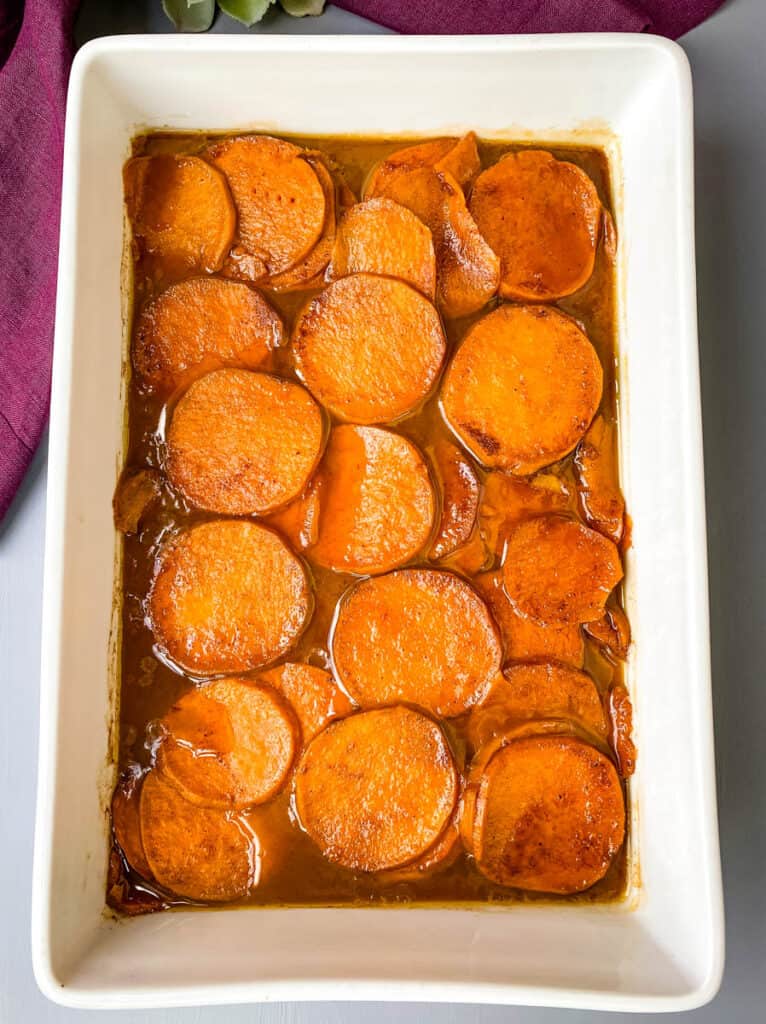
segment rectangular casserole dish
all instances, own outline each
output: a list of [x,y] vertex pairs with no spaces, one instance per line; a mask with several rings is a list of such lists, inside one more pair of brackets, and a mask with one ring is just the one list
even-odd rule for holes
[[[627,35],[493,37],[126,37],[98,40],[80,51],[73,67],[67,117],[52,407],[42,655],[40,764],[33,894],[33,960],[39,985],[52,1000],[78,1007],[140,1007],[305,999],[387,999],[514,1003],[630,1010],[681,1010],[704,1003],[717,992],[723,965],[723,917],[716,817],[710,684],[705,526],[694,276],[691,85],[687,60],[678,46],[655,38]],[[636,639],[628,671],[639,751],[638,771],[631,783],[631,883],[625,901],[599,905],[534,904],[495,908],[280,908],[176,912],[118,921],[104,909],[108,837],[107,802],[113,779],[118,621],[113,608],[117,543],[111,517],[111,494],[122,462],[127,336],[122,282],[123,220],[121,171],[133,133],[149,129],[266,130],[280,133],[421,136],[476,131],[481,137],[603,145],[610,157],[618,234],[621,473],[633,530],[625,596]]]

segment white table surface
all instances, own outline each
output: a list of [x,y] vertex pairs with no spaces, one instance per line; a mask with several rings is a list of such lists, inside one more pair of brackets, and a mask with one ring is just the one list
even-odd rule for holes
[[[766,705],[766,531],[763,524],[766,502],[766,172],[766,0],[729,0],[724,9],[681,41],[691,59],[695,80],[699,307],[707,486],[713,662],[720,819],[727,916],[727,965],[721,993],[711,1005],[685,1017],[690,1022],[750,1024],[765,1019],[766,973],[766,778],[762,758]],[[41,591],[47,451],[43,448],[0,531],[0,842],[0,1024],[62,1024],[76,1020],[107,1021],[108,1013],[68,1011],[50,1004],[37,992],[30,963],[30,883],[36,774]],[[372,1004],[285,1004],[281,1005],[121,1013],[120,1024],[279,1024],[352,1024],[362,1017],[371,1024],[386,1021],[450,1024],[513,1022],[520,1024],[592,1021],[599,1014],[522,1008]],[[77,41],[108,33],[167,30],[157,0],[84,0]],[[373,31],[377,28],[334,8],[318,20],[271,16],[263,31],[330,32]],[[235,31],[233,23],[220,17],[215,31]]]

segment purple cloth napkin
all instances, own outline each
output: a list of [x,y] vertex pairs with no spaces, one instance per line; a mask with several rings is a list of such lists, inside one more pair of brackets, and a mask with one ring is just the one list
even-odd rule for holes
[[494,34],[608,31],[636,32],[648,31],[675,39],[706,19],[722,4],[724,0],[331,0],[335,5],[404,33],[417,34]]
[[5,513],[20,483],[43,433],[48,413],[57,258],[63,128],[66,84],[72,55],[71,26],[78,0],[0,0],[0,61],[6,60],[0,71],[0,337],[0,519]]

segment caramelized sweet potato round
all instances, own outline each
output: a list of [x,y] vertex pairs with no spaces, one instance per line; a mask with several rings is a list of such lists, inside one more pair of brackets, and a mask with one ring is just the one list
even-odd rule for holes
[[361,574],[379,574],[401,565],[419,552],[428,540],[434,519],[435,504],[432,486],[423,456],[411,442],[398,434],[378,428],[341,425],[331,431],[326,451],[317,474],[320,510],[317,541],[306,550],[309,559],[322,566],[340,571]]
[[197,156],[164,154],[154,156],[133,158],[125,165],[124,174],[125,199],[134,234],[145,251],[163,260],[174,273],[183,270],[213,272],[221,267],[232,241],[236,220],[234,204],[223,174]]
[[147,603],[148,617],[158,645],[166,655],[186,671],[198,675],[247,671],[267,664],[289,651],[303,630],[311,610],[311,597],[307,575],[302,565],[275,532],[257,524],[233,519],[202,523],[180,533],[164,544],[156,560],[154,576]]
[[451,573],[426,569],[406,569],[357,583],[339,606],[332,641],[332,653],[335,672],[346,690],[363,707],[403,702],[416,704],[441,717],[455,717],[483,699],[500,667],[501,653],[497,629],[484,603],[465,581]]
[[244,819],[216,809],[204,808],[190,803],[154,770],[146,776],[142,788],[140,802],[141,833],[148,863],[157,883],[171,892],[191,900],[209,902],[226,902],[245,897],[258,880],[260,859],[257,839]]
[[260,294],[247,284],[214,277],[190,279],[170,286],[142,310],[137,320],[132,347],[133,366],[143,386],[166,396],[190,379],[222,366],[240,365],[249,369],[269,368],[272,351],[280,345],[282,338],[282,324],[278,315]]
[[492,471],[485,477],[478,514],[480,531],[489,549],[498,557],[502,559],[509,533],[518,522],[553,512],[563,513],[576,511],[575,501],[562,478],[551,473],[539,474],[529,479],[513,477],[499,471]]
[[191,802],[202,806],[241,810],[270,800],[284,784],[296,753],[298,741],[297,721],[287,702],[271,687],[236,678],[226,678],[195,688],[180,698],[162,717],[162,737],[156,752],[156,767]]
[[602,207],[596,188],[586,173],[572,163],[558,160],[545,150],[528,150],[507,155],[478,176],[471,195],[470,209],[482,233],[501,260],[500,295],[505,298],[527,301],[548,301],[571,294],[582,286],[592,274],[599,235]]
[[261,373],[230,368],[212,372],[191,385],[175,407],[167,434],[167,473],[172,484],[195,506],[214,512],[234,515],[263,514],[283,505],[301,493],[318,462],[324,439],[322,412],[306,390],[294,382]]
[[584,632],[599,645],[602,650],[614,659],[626,661],[631,641],[631,632],[629,620],[622,609],[616,605],[611,605],[605,609],[601,618],[583,625]]
[[409,708],[396,706],[359,713],[332,723],[311,742],[297,765],[295,780],[295,806],[302,826],[328,859],[349,869],[370,872],[403,866],[424,854],[439,837],[453,812],[458,792],[458,778],[451,752],[442,731],[433,720]]
[[308,155],[307,159],[318,177],[325,199],[325,219],[321,234],[316,243],[303,258],[290,268],[278,274],[272,274],[266,285],[271,291],[286,292],[307,288],[319,283],[320,276],[327,266],[332,256],[336,233],[336,187],[329,170],[320,159]]
[[388,199],[376,198],[354,205],[344,215],[338,227],[333,251],[330,277],[336,279],[359,273],[368,273],[396,278],[410,284],[432,301],[435,295],[436,271],[434,248],[430,230],[410,210]]
[[618,550],[610,540],[574,520],[557,516],[545,516],[523,522],[512,531],[507,542],[504,570],[504,588],[516,611],[542,624],[591,622],[600,615],[611,592],[622,578],[623,573]]
[[333,720],[347,716],[356,709],[347,695],[337,684],[330,673],[318,667],[303,663],[284,663],[259,675],[259,679],[278,690],[289,702],[300,723],[304,743],[308,743],[318,733]]
[[319,239],[325,223],[326,199],[319,177],[303,151],[291,143],[265,135],[251,135],[227,139],[213,144],[205,154],[226,177],[237,208],[239,238],[244,247],[261,261],[269,275],[276,275],[292,267],[305,257]]
[[377,195],[384,191],[388,181],[401,172],[425,168],[432,168],[450,173],[462,188],[479,172],[480,164],[475,133],[470,132],[460,138],[441,137],[433,139],[398,150],[390,154],[379,163],[370,176],[365,191],[367,197]]
[[136,770],[123,772],[114,791],[111,804],[112,825],[114,836],[129,866],[145,879],[152,881],[152,873],[146,858],[141,837],[139,809],[140,792],[143,779],[140,771],[136,765]]
[[466,446],[483,464],[525,476],[562,458],[574,448],[587,429],[601,402],[603,375],[598,356],[587,337],[572,319],[551,308],[504,305],[487,314],[471,328],[447,369],[442,389],[442,404],[448,423]]
[[473,848],[478,868],[495,883],[527,890],[562,894],[583,891],[604,876],[623,841],[625,829],[625,805],[619,778],[611,761],[593,747],[572,737],[549,735],[515,739],[500,748],[488,762],[477,793],[473,829]]
[[442,493],[441,515],[436,534],[430,550],[430,558],[438,561],[450,555],[467,544],[475,530],[479,503],[479,481],[469,461],[456,446],[447,441],[439,440],[433,445],[432,456]]
[[439,317],[431,303],[412,287],[400,281],[370,274],[355,274],[331,283],[323,292],[311,299],[297,320],[293,335],[293,347],[298,373],[314,396],[340,419],[366,424],[388,422],[403,416],[419,405],[431,389],[442,366],[446,345]]
[[619,544],[624,530],[625,504],[617,476],[617,434],[616,423],[607,420],[599,414],[594,420],[576,450],[574,462],[583,513],[589,525]]

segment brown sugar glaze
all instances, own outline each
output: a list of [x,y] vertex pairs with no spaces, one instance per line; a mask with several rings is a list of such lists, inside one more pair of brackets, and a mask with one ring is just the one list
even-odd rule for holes
[[[417,904],[451,906],[482,903],[505,904],[544,900],[593,903],[623,898],[628,874],[625,843],[603,879],[582,894],[554,897],[500,887],[482,876],[465,853],[447,867],[411,881],[354,873],[329,862],[292,819],[289,784],[274,800],[247,813],[260,839],[261,881],[244,903],[251,905],[344,905]],[[195,684],[157,656],[143,608],[159,543],[179,529],[215,516],[188,507],[164,485],[160,499],[145,513],[139,533],[124,537],[119,755],[119,768],[150,765],[157,721],[175,701]],[[605,372],[601,413],[612,423],[617,415],[615,276],[613,263],[599,244],[593,276],[581,290],[554,304],[582,323],[601,360]],[[292,137],[294,143],[322,152],[359,198],[370,170],[387,154],[417,140]],[[128,438],[125,467],[162,469],[163,427],[167,411],[162,399],[141,392],[133,383],[128,393]],[[314,615],[297,646],[285,659],[329,667],[328,634],[339,598],[356,577],[311,567],[316,599]],[[109,904],[125,912],[189,905],[190,901],[160,893],[152,900],[152,887],[128,868],[114,845]],[[441,416],[436,389],[418,412],[396,423],[396,429],[428,453],[438,438],[454,439]],[[612,208],[608,161],[601,150],[539,143],[534,145],[579,166],[591,177],[607,210]],[[212,139],[205,135],[156,134],[135,139],[134,155],[200,152]],[[175,280],[145,259],[134,264],[134,307],[135,311]],[[611,684],[622,682],[623,664],[608,660],[586,636],[585,667],[603,694]],[[316,290],[278,294],[263,292],[284,319],[287,338],[298,310]],[[449,356],[472,323],[498,304],[496,298],[474,316],[445,322]],[[465,718],[442,722],[460,767],[466,762]],[[496,161],[502,154],[526,147],[510,143],[480,142],[483,168]],[[546,471],[564,478],[571,493],[576,493],[572,454]],[[289,345],[276,352],[276,373],[295,379]],[[422,555],[411,564],[429,565]],[[487,474],[473,463],[481,479]]]

